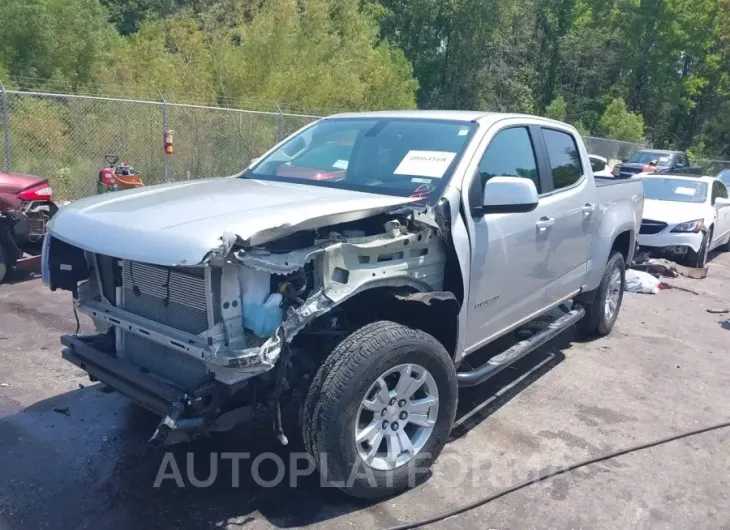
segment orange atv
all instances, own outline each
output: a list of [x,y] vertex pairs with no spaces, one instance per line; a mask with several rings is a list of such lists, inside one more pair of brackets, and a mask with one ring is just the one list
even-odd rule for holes
[[125,163],[118,164],[119,154],[105,155],[107,166],[101,169],[98,176],[97,189],[98,194],[112,191],[132,189],[144,186],[142,179],[136,171]]

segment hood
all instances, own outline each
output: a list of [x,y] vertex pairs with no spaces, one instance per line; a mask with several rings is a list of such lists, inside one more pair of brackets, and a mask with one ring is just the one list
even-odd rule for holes
[[285,183],[230,177],[154,186],[94,196],[71,203],[56,214],[48,227],[51,234],[72,245],[94,252],[126,259],[162,265],[194,265],[202,262],[211,251],[227,252],[237,239],[248,245],[258,245],[297,231],[365,218],[411,202],[417,199],[337,189],[313,185]]
[[671,201],[665,201],[646,199],[644,202],[643,219],[652,220],[665,222],[671,225],[693,220],[700,219],[708,220],[708,216],[712,215],[712,209],[703,203],[686,203]]
[[9,173],[0,171],[0,193],[15,194],[28,188],[46,181],[44,178],[37,176],[23,174]]

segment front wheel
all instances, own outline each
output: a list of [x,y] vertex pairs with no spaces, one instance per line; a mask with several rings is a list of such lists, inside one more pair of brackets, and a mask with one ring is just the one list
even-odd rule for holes
[[615,251],[609,258],[600,284],[590,304],[585,306],[586,314],[580,323],[580,327],[584,334],[604,336],[610,333],[614,325],[621,307],[625,282],[625,261],[623,255]]
[[700,248],[698,252],[696,252],[690,249],[687,254],[687,259],[686,264],[691,267],[700,268],[704,268],[706,264],[712,239],[713,231],[712,227],[705,233],[705,234],[702,240]]
[[454,420],[457,402],[457,384],[454,363],[442,345],[429,334],[391,322],[379,321],[365,326],[339,344],[321,366],[308,392],[304,405],[302,418],[305,446],[315,461],[325,481],[356,497],[375,498],[386,496],[416,485],[423,479],[445,445]]

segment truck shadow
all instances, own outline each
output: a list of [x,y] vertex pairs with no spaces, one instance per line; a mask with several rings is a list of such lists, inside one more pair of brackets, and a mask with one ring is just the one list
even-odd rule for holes
[[2,284],[17,284],[39,278],[41,277],[40,268],[33,268],[31,269],[15,269],[8,273],[7,277],[3,280]]
[[[450,437],[450,443],[467,434],[519,394],[564,360],[563,350],[570,348],[575,338],[575,331],[572,327],[542,347],[537,349],[481,385],[460,390],[456,421]],[[515,342],[515,340],[500,343],[496,348],[491,345],[473,354],[485,358],[489,358]]]
[[[308,467],[300,441],[282,447],[267,428],[260,432],[243,429],[194,443],[156,449],[146,443],[160,419],[130,403],[126,398],[97,383],[44,400],[0,419],[0,464],[6,484],[19,484],[23,486],[6,491],[6,501],[16,508],[7,517],[7,526],[12,529],[51,526],[78,528],[93,524],[108,529],[161,527],[188,528],[238,528],[261,518],[268,524],[284,528],[314,524],[362,510],[370,511],[382,527],[399,523],[384,510],[374,508],[377,503],[357,500],[334,488],[323,486],[317,473],[296,473]],[[480,386],[461,391],[457,422],[452,432],[451,442],[466,434],[564,359],[561,350],[570,346],[570,330]],[[472,355],[489,356],[494,353],[486,349]]]

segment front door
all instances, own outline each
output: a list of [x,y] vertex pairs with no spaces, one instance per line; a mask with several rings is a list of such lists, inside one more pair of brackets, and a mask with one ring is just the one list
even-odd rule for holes
[[[545,215],[540,204],[533,212],[483,215],[473,218],[471,278],[469,288],[468,329],[466,335],[467,351],[475,349],[514,325],[542,309],[545,296],[546,281],[540,270],[540,265],[546,261],[549,248],[548,239],[549,227],[541,227],[539,219]],[[489,142],[468,191],[468,204],[482,204],[484,185],[488,179],[497,176],[514,176],[532,179],[541,191],[537,160],[531,130],[526,127],[508,127],[499,131]]]
[[727,235],[730,230],[730,207],[726,204],[715,201],[718,198],[728,199],[728,191],[724,184],[719,180],[712,183],[712,189],[711,202],[716,211],[716,219],[713,234],[713,240],[710,246],[713,247],[727,239]]

